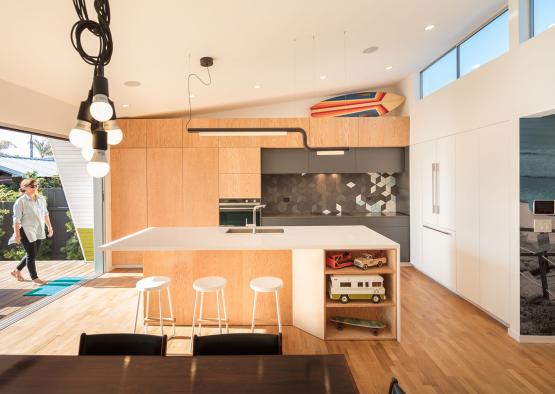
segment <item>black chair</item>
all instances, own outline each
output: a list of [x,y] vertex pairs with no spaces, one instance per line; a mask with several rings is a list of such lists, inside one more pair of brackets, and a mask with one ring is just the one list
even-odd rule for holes
[[392,378],[389,389],[389,394],[405,394],[405,393],[399,385],[399,384],[396,378]]
[[80,338],[79,351],[79,355],[133,355],[156,356],[166,356],[167,336],[161,336],[138,334],[105,334],[89,335],[82,333]]
[[251,333],[235,333],[233,334],[228,334],[201,336],[194,335],[193,340],[193,356],[222,355],[282,355],[282,335]]

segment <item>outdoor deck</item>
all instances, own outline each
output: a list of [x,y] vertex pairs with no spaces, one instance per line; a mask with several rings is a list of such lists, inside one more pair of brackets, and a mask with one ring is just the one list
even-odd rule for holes
[[[14,279],[10,274],[17,264],[17,261],[0,261],[0,319],[4,318],[13,313],[44,298],[39,296],[24,296],[25,293],[37,287],[30,280],[27,268],[21,272],[27,281],[21,282]],[[37,271],[41,279],[46,280],[51,280],[65,276],[88,276],[94,273],[94,268],[92,263],[86,263],[82,261],[37,261]]]

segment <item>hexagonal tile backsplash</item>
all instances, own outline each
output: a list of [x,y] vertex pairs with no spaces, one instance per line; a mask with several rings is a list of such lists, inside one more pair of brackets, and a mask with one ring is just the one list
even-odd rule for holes
[[272,174],[262,175],[262,200],[267,206],[264,211],[266,215],[277,214],[309,214],[334,215],[364,213],[396,212],[396,202],[398,191],[395,174],[379,173],[368,173],[364,174]]

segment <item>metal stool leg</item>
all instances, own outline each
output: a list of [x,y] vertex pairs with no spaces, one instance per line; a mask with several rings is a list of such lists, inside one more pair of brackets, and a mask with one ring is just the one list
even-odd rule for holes
[[136,311],[136,315],[134,325],[134,335],[136,332],[137,324],[138,320],[138,316],[140,303],[142,291],[138,291],[138,295]]
[[277,289],[275,292],[276,305],[277,311],[278,329],[279,334],[280,333],[282,332],[282,328],[280,312],[279,296],[279,292]]
[[221,335],[222,333],[221,321],[220,308],[219,291],[216,291],[217,310],[217,315],[219,332]]
[[198,293],[199,292],[195,291],[195,299],[194,304],[193,319],[191,329],[190,351],[191,352],[192,352],[193,344],[193,339],[195,331],[196,321],[197,304],[198,300]]
[[144,318],[144,333],[147,334],[147,330],[148,324],[149,323],[145,322],[146,319],[149,319],[149,308],[150,292],[148,291],[146,291],[146,311],[145,315],[146,315]]
[[162,306],[161,295],[161,291],[159,288],[158,292],[159,310],[159,318],[161,333],[162,337],[164,334],[163,327],[163,323]]
[[256,307],[257,297],[257,293],[255,290],[254,295],[253,307],[252,316],[251,329],[251,333],[253,333],[254,332],[255,322]]
[[227,314],[225,298],[224,291],[223,287],[221,290],[223,308],[224,316],[226,327],[226,333],[229,333],[229,322]]
[[204,296],[204,292],[201,292],[200,308],[199,315],[199,320],[198,324],[199,330],[199,334],[197,335],[201,336],[202,334],[202,324],[201,320],[203,319],[203,306]]
[[170,312],[170,317],[172,321],[173,332],[173,336],[177,335],[176,334],[175,324],[173,312],[173,308],[172,304],[170,288],[168,286],[167,289],[167,294]]

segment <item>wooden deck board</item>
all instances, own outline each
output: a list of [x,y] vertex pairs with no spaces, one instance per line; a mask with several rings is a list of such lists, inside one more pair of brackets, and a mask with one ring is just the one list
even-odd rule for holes
[[[401,268],[402,340],[400,344],[394,341],[373,342],[369,341],[323,341],[293,327],[284,327],[284,353],[289,354],[312,354],[341,353],[346,355],[361,393],[384,393],[392,376],[396,376],[407,393],[434,393],[553,392],[555,377],[551,371],[555,358],[555,345],[519,344],[507,336],[507,329],[473,306],[411,268]],[[116,271],[94,280],[0,332],[0,354],[51,354],[76,355],[80,333],[132,332],[137,296],[134,285],[141,277],[140,271]],[[188,354],[189,339],[170,339],[168,354]],[[191,330],[187,327],[178,327],[178,336],[187,336]],[[244,327],[233,327],[232,332],[249,331]],[[216,333],[216,329],[209,328],[202,333]],[[152,328],[151,333],[159,333],[158,328]]]
[[[31,304],[43,298],[44,297],[28,297],[23,295],[28,291],[37,288],[30,279],[29,273],[26,268],[21,272],[27,281],[20,282],[16,280],[9,273],[15,269],[17,261],[0,261],[0,319],[6,317],[22,308]],[[37,261],[37,271],[41,279],[46,280],[52,280],[64,276],[88,276],[94,273],[94,269],[93,264],[80,261],[71,261]]]

